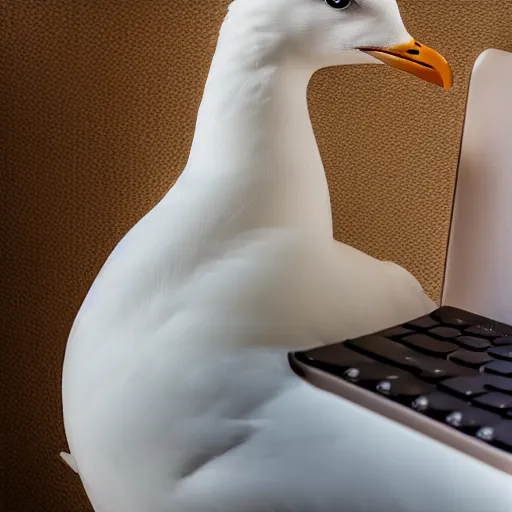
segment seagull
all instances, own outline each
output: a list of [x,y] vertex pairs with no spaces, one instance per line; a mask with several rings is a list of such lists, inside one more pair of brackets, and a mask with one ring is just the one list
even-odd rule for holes
[[110,255],[88,293],[71,329],[64,361],[62,386],[64,421],[70,453],[61,455],[79,476],[95,512],[369,512],[482,512],[510,512],[512,505],[510,478],[467,456],[344,399],[314,387],[295,374],[288,363],[288,352],[360,336],[431,312],[435,306],[412,275],[394,263],[380,261],[334,240],[328,189],[307,106],[306,89],[313,72],[326,66],[383,63],[446,89],[452,85],[451,68],[440,54],[412,38],[405,28],[395,0],[233,0],[224,20],[199,111],[188,163],[174,186],[123,238]]

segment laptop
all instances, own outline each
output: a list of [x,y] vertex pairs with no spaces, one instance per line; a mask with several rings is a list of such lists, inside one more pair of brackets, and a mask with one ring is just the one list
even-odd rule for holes
[[363,337],[289,354],[290,363],[296,373],[314,385],[348,399],[446,444],[512,476],[512,53],[491,49],[481,53],[475,64],[471,79],[456,187],[441,307],[430,314]]

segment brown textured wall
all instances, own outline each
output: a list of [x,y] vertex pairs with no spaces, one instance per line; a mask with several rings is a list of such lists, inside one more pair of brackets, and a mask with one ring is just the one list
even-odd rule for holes
[[[0,277],[1,345],[0,400],[1,408],[0,509],[10,512],[72,512],[89,510],[77,477],[59,463],[57,452],[65,448],[60,405],[60,370],[67,335],[79,304],[101,264],[117,240],[166,191],[185,164],[196,112],[217,32],[228,1],[151,0],[89,0],[85,2],[66,0],[0,0],[0,70],[1,267]],[[452,195],[469,73],[474,59],[486,46],[512,50],[512,3],[499,0],[401,0],[402,13],[413,36],[440,50],[454,65],[457,86],[447,94],[412,77],[381,66],[325,70],[314,77],[310,91],[312,116],[331,186],[337,237],[377,256],[396,260],[415,273],[435,299],[439,298]]]

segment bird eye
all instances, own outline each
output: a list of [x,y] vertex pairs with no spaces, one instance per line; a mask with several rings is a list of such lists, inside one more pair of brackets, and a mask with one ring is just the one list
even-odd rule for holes
[[333,8],[340,9],[345,9],[349,7],[352,3],[352,0],[325,0],[328,5]]

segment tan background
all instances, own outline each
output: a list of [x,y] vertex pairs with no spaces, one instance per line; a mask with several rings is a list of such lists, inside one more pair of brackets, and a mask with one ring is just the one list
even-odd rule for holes
[[[60,372],[67,334],[81,300],[108,252],[125,231],[160,198],[177,176],[186,160],[201,92],[227,0],[150,0],[89,0],[85,2],[66,0],[0,0],[0,85],[1,245],[0,300],[1,322],[0,425],[1,429],[0,494],[1,511],[89,511],[77,477],[60,464],[56,454],[66,447],[61,419]],[[325,70],[314,77],[310,92],[312,116],[329,179],[338,238],[380,257],[393,259],[415,272],[435,300],[439,298],[458,153],[469,74],[473,61],[486,46],[512,50],[512,3],[499,0],[401,0],[402,12],[411,34],[441,51],[454,65],[457,85],[449,94],[411,77],[381,66]]]

